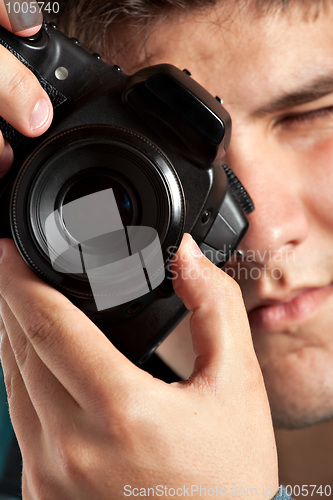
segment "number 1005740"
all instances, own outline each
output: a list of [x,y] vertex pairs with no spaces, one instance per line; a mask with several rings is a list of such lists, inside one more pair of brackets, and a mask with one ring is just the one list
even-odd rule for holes
[[[329,485],[284,485],[283,487],[286,492],[289,496],[294,498],[301,497],[308,497],[315,496],[330,497],[332,492],[332,487]],[[281,485],[280,489],[282,488]]]
[[46,12],[50,14],[59,14],[60,10],[60,2],[54,1],[47,2],[37,1],[13,1],[5,3],[6,8],[9,15],[14,14],[36,14],[39,10],[39,13]]

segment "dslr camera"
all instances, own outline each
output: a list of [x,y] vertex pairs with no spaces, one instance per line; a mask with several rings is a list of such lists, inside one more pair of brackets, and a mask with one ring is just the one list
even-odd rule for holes
[[111,67],[98,56],[85,50],[76,39],[70,39],[58,30],[56,25],[44,23],[40,31],[31,38],[19,38],[0,27],[0,42],[35,74],[50,97],[55,110],[53,125],[45,134],[35,139],[25,138],[1,118],[0,129],[15,151],[15,162],[10,171],[0,182],[0,236],[13,238],[24,260],[39,277],[62,292],[96,324],[120,351],[136,363],[142,363],[172,330],[187,311],[173,291],[172,282],[172,263],[185,231],[189,232],[213,263],[222,267],[233,253],[248,228],[247,214],[253,210],[252,202],[244,188],[228,167],[220,163],[229,144],[231,132],[231,119],[219,100],[211,95],[192,79],[189,72],[166,64],[148,67],[130,76],[124,74],[119,67]]

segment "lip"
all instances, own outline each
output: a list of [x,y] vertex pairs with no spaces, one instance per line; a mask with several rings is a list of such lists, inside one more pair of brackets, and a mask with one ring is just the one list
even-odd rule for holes
[[263,304],[250,311],[248,316],[252,331],[261,333],[288,330],[288,327],[301,324],[316,315],[324,304],[333,293],[333,284],[327,286],[312,288],[308,288],[300,292],[290,300],[282,301],[264,301]]

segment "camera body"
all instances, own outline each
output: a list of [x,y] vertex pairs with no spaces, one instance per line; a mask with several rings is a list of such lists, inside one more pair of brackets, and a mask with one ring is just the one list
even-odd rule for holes
[[[131,76],[123,74],[120,68],[110,66],[59,31],[54,24],[44,24],[40,32],[30,38],[20,38],[0,28],[0,42],[33,72],[49,95],[55,109],[54,123],[44,135],[35,139],[26,139],[1,119],[0,129],[15,149],[15,162],[9,173],[0,182],[0,237],[12,237],[25,261],[44,280],[61,291],[92,320],[123,353],[136,363],[142,363],[183,317],[187,311],[172,289],[172,261],[185,231],[189,232],[203,250],[216,265],[223,266],[237,246],[248,228],[247,214],[254,208],[245,190],[229,169],[221,166],[221,159],[230,142],[231,126],[230,117],[217,98],[213,97],[191,78],[189,73],[166,64],[146,68]],[[79,206],[77,201],[89,199],[93,205],[96,193],[113,193],[124,228],[152,228],[160,244],[163,272],[153,287],[151,276],[145,272],[149,287],[148,291],[115,306],[98,308],[87,269],[63,269],[55,266],[50,255],[47,230],[50,214],[57,214],[56,227],[64,232],[63,240],[74,239],[78,245],[68,244],[67,251],[77,252],[86,244],[86,254],[93,259],[95,267],[102,268],[109,251],[108,245],[119,247],[119,238],[111,242],[103,236],[97,244],[79,241],[79,237],[67,234],[69,225],[63,218],[66,206]],[[85,222],[94,207],[90,204],[85,215],[75,214],[73,225],[75,231],[78,216]],[[93,235],[97,218],[105,210],[101,205],[89,223]],[[117,232],[130,243],[131,233],[117,224]],[[151,262],[156,263],[159,255],[155,248]],[[145,252],[138,247],[141,259]],[[152,243],[143,239],[139,244]]]

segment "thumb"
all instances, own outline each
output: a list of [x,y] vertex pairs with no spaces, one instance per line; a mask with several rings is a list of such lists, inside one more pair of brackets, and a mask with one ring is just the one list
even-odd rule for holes
[[12,0],[0,0],[0,25],[9,31],[16,34],[16,35],[28,37],[32,36],[38,32],[43,22],[43,17],[40,5],[37,0],[28,0],[25,2],[15,2]]
[[191,324],[192,341],[196,359],[194,371],[190,380],[201,384],[218,385],[219,381],[232,374],[237,375],[244,372],[244,363],[249,368],[249,361],[253,361],[257,370],[258,364],[254,351],[249,324],[240,289],[237,283],[223,271],[210,262],[202,253],[190,235],[185,234],[174,261],[174,289],[188,310],[192,311]]

